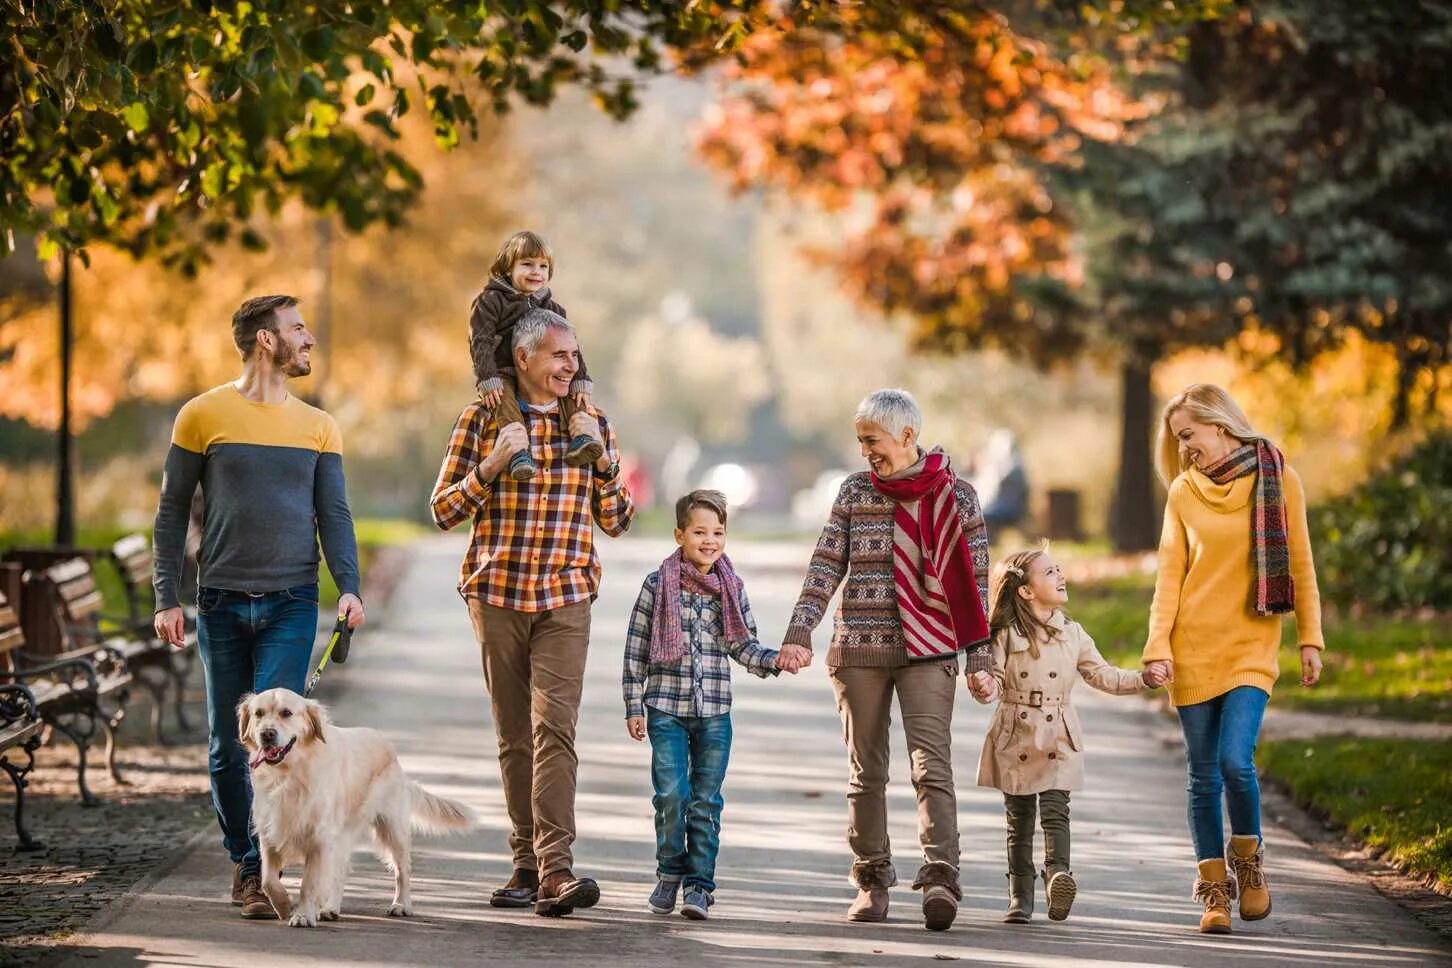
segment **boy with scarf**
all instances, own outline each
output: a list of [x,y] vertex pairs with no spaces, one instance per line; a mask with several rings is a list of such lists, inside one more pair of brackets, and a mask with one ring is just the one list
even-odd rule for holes
[[761,647],[743,584],[725,555],[727,508],[723,493],[696,489],[676,502],[676,551],[645,579],[630,621],[624,657],[623,684],[628,734],[637,741],[650,737],[659,881],[648,902],[650,912],[665,916],[674,910],[678,893],[684,885],[683,917],[704,921],[713,902],[714,875],[723,800],[721,792],[731,744],[730,658],[760,677],[799,670],[797,657]]

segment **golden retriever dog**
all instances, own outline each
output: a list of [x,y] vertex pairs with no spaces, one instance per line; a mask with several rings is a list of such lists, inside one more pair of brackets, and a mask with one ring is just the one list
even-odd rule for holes
[[[338,918],[353,846],[370,830],[378,853],[395,873],[395,893],[389,916],[410,916],[413,912],[410,884],[411,832],[442,833],[467,829],[475,823],[473,812],[463,803],[431,794],[405,776],[391,745],[377,729],[335,727],[322,706],[287,689],[277,688],[243,698],[237,710],[239,735],[249,754],[253,794],[253,819],[262,855],[262,887],[280,918],[296,928]],[[292,903],[280,877],[285,864],[303,863],[303,877],[296,907]]]

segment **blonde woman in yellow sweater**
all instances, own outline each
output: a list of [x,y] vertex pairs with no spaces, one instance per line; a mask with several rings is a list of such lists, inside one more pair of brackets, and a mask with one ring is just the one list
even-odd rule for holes
[[[1230,933],[1230,901],[1238,895],[1241,919],[1249,921],[1268,917],[1272,903],[1262,868],[1259,785],[1253,757],[1263,714],[1277,676],[1282,613],[1295,612],[1303,686],[1314,686],[1320,677],[1323,643],[1319,601],[1301,480],[1271,441],[1253,429],[1239,405],[1219,386],[1195,383],[1169,401],[1163,412],[1156,452],[1156,466],[1169,489],[1158,556],[1158,574],[1143,659],[1148,672],[1169,683],[1187,748],[1189,824],[1199,867],[1193,896],[1204,904],[1201,932]],[[1231,844],[1226,852],[1221,805],[1222,793],[1230,816]]]

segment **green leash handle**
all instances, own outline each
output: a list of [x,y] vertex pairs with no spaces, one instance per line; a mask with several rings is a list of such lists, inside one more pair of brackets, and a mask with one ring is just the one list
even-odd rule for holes
[[309,679],[304,692],[305,697],[310,695],[320,682],[323,673],[330,661],[335,661],[340,664],[346,662],[351,642],[352,630],[347,627],[346,615],[339,615],[333,629],[328,644],[316,669]]

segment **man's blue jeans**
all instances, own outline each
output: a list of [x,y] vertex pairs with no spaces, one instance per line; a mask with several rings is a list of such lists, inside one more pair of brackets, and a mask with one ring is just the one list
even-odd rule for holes
[[683,882],[687,887],[698,886],[711,893],[715,890],[714,872],[719,848],[720,817],[724,802],[721,792],[730,753],[732,730],[729,714],[710,717],[677,717],[647,706],[647,730],[651,742],[658,872],[660,880]]
[[317,630],[319,588],[315,583],[257,595],[202,587],[198,595],[198,643],[205,670],[209,732],[209,765],[213,802],[223,834],[223,843],[233,863],[241,863],[243,876],[260,874],[260,847],[250,825],[252,793],[246,752],[238,739],[236,708],[244,695],[280,686],[302,694]]
[[1258,734],[1269,697],[1265,690],[1252,686],[1241,686],[1206,702],[1177,708],[1186,745],[1188,776],[1188,820],[1197,860],[1221,858],[1225,855],[1222,803],[1222,792],[1230,815],[1231,833],[1236,835],[1261,837],[1260,792],[1254,757]]

